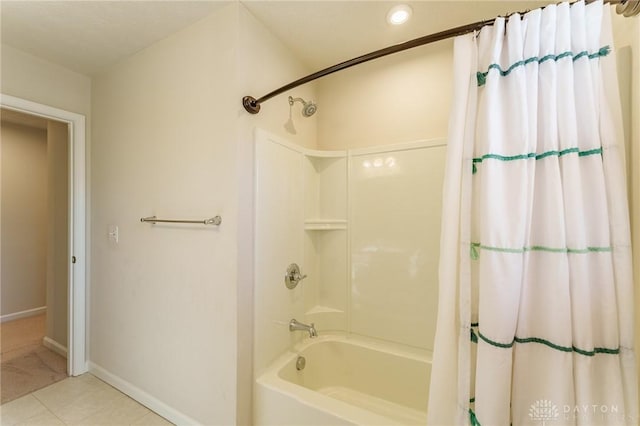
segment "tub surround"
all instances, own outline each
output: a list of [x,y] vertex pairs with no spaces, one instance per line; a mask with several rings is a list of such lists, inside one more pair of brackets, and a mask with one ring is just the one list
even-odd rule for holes
[[[443,140],[421,141],[372,148],[337,151],[321,151],[302,148],[259,129],[256,133],[255,315],[254,366],[254,423],[259,424],[420,424],[425,422],[430,370],[428,366],[432,345],[437,305],[437,276],[440,212],[439,201],[442,182],[445,147]],[[292,317],[307,324],[314,323],[319,336],[310,340],[308,333],[290,333],[288,325]],[[295,288],[287,288],[285,277],[287,265],[296,262],[305,277]],[[306,367],[301,371],[296,370],[297,355],[305,356]]]
[[[256,267],[255,370],[257,374],[300,337],[288,336],[286,325],[292,317],[306,323],[314,323],[319,332],[339,331],[352,333],[431,351],[437,304],[437,277],[440,212],[439,204],[445,151],[444,140],[422,141],[346,151],[319,151],[302,148],[267,132],[258,130],[256,134],[256,238],[255,253]],[[287,289],[283,280],[287,265],[296,262],[306,277],[295,289]]]

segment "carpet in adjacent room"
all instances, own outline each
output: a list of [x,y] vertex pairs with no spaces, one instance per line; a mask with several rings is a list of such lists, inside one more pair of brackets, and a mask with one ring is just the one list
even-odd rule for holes
[[0,403],[3,404],[54,383],[67,377],[66,370],[67,362],[65,358],[43,346],[41,342],[44,335],[45,325],[45,315],[38,316],[21,319],[3,323],[0,326],[1,344],[0,349]]

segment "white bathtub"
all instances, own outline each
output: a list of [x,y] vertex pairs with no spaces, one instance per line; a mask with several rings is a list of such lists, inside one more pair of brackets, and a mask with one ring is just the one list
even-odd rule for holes
[[[426,411],[431,368],[431,360],[423,351],[403,349],[399,347],[349,336],[326,335],[313,339],[307,339],[277,360],[257,379],[254,404],[254,425],[261,425],[367,425],[403,425],[426,424]],[[306,367],[301,371],[296,371],[296,361],[299,355],[306,359]]]

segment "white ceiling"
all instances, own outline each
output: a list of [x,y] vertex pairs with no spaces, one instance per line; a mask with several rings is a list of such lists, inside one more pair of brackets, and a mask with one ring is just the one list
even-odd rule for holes
[[86,75],[91,75],[197,21],[228,2],[218,1],[22,1],[0,0],[1,26],[1,42]]
[[[1,42],[87,75],[92,75],[215,11],[230,1],[23,1],[1,0]],[[253,0],[241,0],[243,4],[281,40],[290,48],[294,55],[313,71],[394,44],[455,26],[547,4],[549,0],[525,1],[427,1],[408,1],[414,11],[412,19],[405,26],[393,27],[385,22],[386,11],[399,1],[368,1],[364,0],[338,1],[299,0],[295,1]]]

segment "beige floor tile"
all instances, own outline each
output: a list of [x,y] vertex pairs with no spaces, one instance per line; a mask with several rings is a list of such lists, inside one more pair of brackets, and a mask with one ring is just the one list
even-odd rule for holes
[[85,419],[106,409],[112,406],[114,401],[125,398],[123,394],[113,388],[108,388],[84,393],[67,404],[63,405],[52,406],[45,403],[46,406],[58,417],[64,422],[68,424],[78,424],[83,423]]
[[77,377],[71,377],[26,396],[0,406],[0,425],[5,426],[37,426],[41,425],[52,426],[66,425],[73,426],[90,426],[94,425],[125,426],[133,425],[144,426],[171,426],[172,424],[129,397],[107,384],[89,374]]
[[23,422],[18,423],[16,426],[65,426],[63,422],[48,410],[43,413],[30,418]]
[[162,417],[153,412],[150,412],[137,421],[131,424],[137,426],[170,426],[174,425]]
[[[145,407],[125,395],[112,401],[99,411],[81,420],[76,425],[81,426],[106,425],[110,426],[115,425],[130,425],[141,419],[151,412]],[[75,426],[74,422],[67,422],[70,426]]]
[[69,378],[34,392],[33,395],[52,411],[67,406],[83,396],[95,392],[107,389],[113,389],[108,385],[88,373],[81,376]]
[[0,424],[3,426],[10,426],[47,412],[47,410],[33,395],[27,395],[0,406]]

